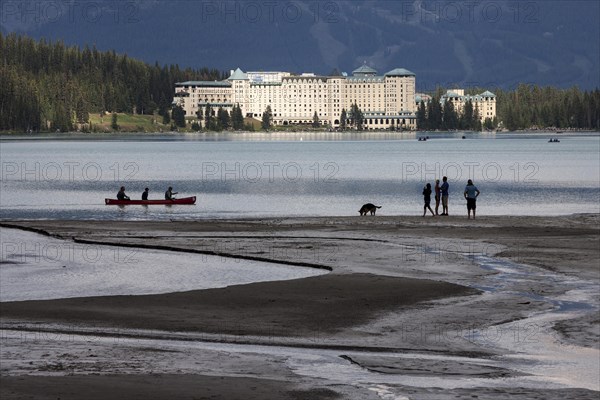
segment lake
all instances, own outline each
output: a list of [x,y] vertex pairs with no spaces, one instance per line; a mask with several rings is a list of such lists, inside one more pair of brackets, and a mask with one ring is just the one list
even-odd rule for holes
[[[382,206],[377,215],[420,215],[422,211],[422,187],[446,174],[450,184],[450,215],[466,215],[465,201],[462,195],[467,179],[472,179],[481,192],[478,202],[478,215],[555,215],[600,212],[600,137],[598,133],[580,134],[523,133],[513,134],[459,133],[303,133],[278,134],[259,133],[231,134],[111,135],[98,136],[66,135],[31,137],[4,137],[0,140],[1,176],[1,219],[39,219],[148,220],[305,216],[357,216],[361,204],[369,202]],[[131,198],[140,198],[144,187],[150,187],[150,198],[163,198],[167,186],[173,186],[179,197],[198,195],[196,206],[105,206],[104,198],[113,198],[122,184]],[[560,143],[548,143],[550,137],[559,137]],[[428,141],[416,140],[429,135]]]

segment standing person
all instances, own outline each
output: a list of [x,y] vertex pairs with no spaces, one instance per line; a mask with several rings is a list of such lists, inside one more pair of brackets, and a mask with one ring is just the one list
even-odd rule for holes
[[471,209],[473,213],[473,219],[477,218],[476,217],[476,200],[480,192],[477,188],[473,183],[471,179],[469,179],[464,191],[464,196],[467,201],[468,218],[470,219],[471,213]]
[[431,196],[432,191],[430,183],[427,183],[423,190],[422,195],[423,193],[424,199],[424,206],[423,217],[425,217],[428,208],[432,215],[432,216],[436,216],[430,206]]
[[449,189],[449,185],[447,181],[447,177],[445,175],[442,180],[443,182],[440,188],[441,190],[441,196],[443,211],[441,215],[448,216],[448,207]]
[[435,215],[439,215],[438,213],[441,197],[441,189],[439,183],[440,182],[439,179],[436,179],[435,188],[435,203],[436,201],[435,210]]
[[142,194],[142,200],[148,200],[149,190],[149,188],[145,188],[144,192]]
[[173,192],[172,189],[173,189],[170,185],[165,193],[165,200],[174,200],[173,195],[178,194],[178,192]]
[[120,200],[130,200],[129,195],[128,197],[125,193],[125,187],[123,186],[121,186],[120,189],[117,194],[117,199]]

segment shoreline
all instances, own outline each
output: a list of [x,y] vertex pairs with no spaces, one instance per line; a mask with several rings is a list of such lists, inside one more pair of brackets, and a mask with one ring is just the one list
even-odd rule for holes
[[[347,216],[317,216],[225,218],[221,219],[143,220],[22,220],[0,219],[0,227],[20,229],[61,239],[78,241],[82,243],[167,250],[235,257],[241,256],[229,250],[218,254],[214,249],[231,250],[226,246],[205,246],[201,249],[160,240],[174,234],[187,232],[205,239],[201,234],[221,234],[225,239],[232,238],[241,243],[259,234],[270,236],[283,233],[299,232],[297,239],[316,240],[348,240],[389,242],[389,234],[399,233],[404,240],[412,236],[451,245],[447,241],[466,243],[462,246],[472,253],[478,249],[468,245],[476,243],[488,254],[527,263],[546,269],[569,273],[569,265],[573,265],[576,273],[600,280],[600,271],[590,267],[600,258],[599,249],[595,245],[584,240],[575,244],[579,236],[600,236],[600,213],[577,213],[572,214],[546,216],[532,215],[503,215],[481,216],[474,220],[467,219],[464,215],[430,218],[417,215],[403,215],[367,217]],[[561,259],[567,266],[557,266],[544,253],[558,251]],[[113,233],[122,233],[126,236],[132,236],[132,240],[115,242],[109,239]],[[291,258],[273,260],[267,257],[259,257],[262,261],[289,262]],[[349,238],[350,227],[357,227],[357,236]],[[567,246],[558,247],[558,239],[570,241]],[[342,232],[339,237],[329,237],[336,232]],[[528,254],[528,247],[533,246],[533,254]],[[318,232],[317,236],[310,236],[310,232]],[[547,242],[546,238],[553,238],[555,242]],[[414,240],[408,240],[409,245],[414,245]],[[158,232],[148,236],[147,231]],[[587,253],[578,255],[578,249]],[[320,269],[329,266],[315,265]],[[365,237],[372,232],[374,237]],[[564,257],[563,253],[569,253],[569,257]],[[416,246],[425,247],[422,242]],[[578,248],[571,249],[572,244]]]
[[272,137],[275,142],[282,134],[292,137],[297,135],[328,136],[332,137],[342,135],[355,139],[351,136],[362,136],[366,135],[381,136],[413,136],[421,134],[430,134],[436,136],[453,136],[465,134],[487,136],[493,135],[504,136],[514,135],[519,136],[533,136],[556,135],[563,137],[582,135],[586,136],[595,135],[600,135],[600,131],[588,130],[555,130],[549,129],[547,130],[488,131],[421,131],[417,130],[395,131],[378,130],[366,131],[305,131],[301,130],[295,131],[251,131],[189,132],[168,131],[144,132],[134,131],[122,132],[118,131],[108,132],[96,132],[88,133],[75,131],[62,133],[52,132],[35,133],[29,134],[20,132],[10,133],[0,133],[0,140],[51,140],[86,139],[91,141],[122,137],[138,138],[169,137],[178,138],[176,137],[204,136],[209,138],[245,136],[265,136]]
[[[565,349],[600,349],[598,338],[600,323],[591,311],[599,309],[600,295],[593,290],[600,284],[600,214],[581,214],[557,217],[481,217],[474,221],[461,217],[423,219],[419,217],[317,217],[180,221],[0,221],[0,226],[19,228],[82,243],[154,248],[195,253],[211,252],[221,257],[256,257],[290,265],[314,264],[331,268],[329,274],[289,281],[273,281],[215,289],[142,296],[118,296],[0,303],[3,343],[13,352],[28,354],[33,350],[31,341],[13,341],[6,332],[39,333],[52,358],[66,352],[75,358],[68,363],[70,374],[81,377],[91,366],[74,361],[85,356],[78,339],[70,340],[69,351],[60,340],[51,341],[46,335],[103,335],[114,340],[183,339],[181,346],[207,346],[211,343],[249,345],[243,356],[232,349],[214,351],[224,369],[218,374],[232,380],[242,376],[227,359],[233,353],[253,367],[259,380],[285,382],[281,390],[290,390],[299,379],[315,398],[377,399],[372,389],[334,384],[325,376],[311,377],[273,356],[253,354],[265,351],[253,346],[266,345],[286,360],[286,352],[307,351],[321,358],[332,351],[347,358],[334,358],[341,369],[353,364],[357,371],[383,370],[391,379],[400,371],[411,372],[401,354],[412,353],[427,377],[444,376],[444,372],[424,362],[423,357],[464,357],[459,378],[473,368],[495,386],[502,384],[498,377],[517,373],[510,359],[497,363],[511,352],[504,347],[513,327],[527,328],[530,316],[551,315],[550,324],[540,325],[539,339],[561,342]],[[11,378],[10,389],[26,394],[25,385],[42,388],[54,385],[47,378],[28,376],[32,371],[42,375],[50,360],[33,358],[33,366],[22,366],[9,360],[13,373],[3,369],[2,376],[26,377],[25,384]],[[514,377],[524,385],[522,398],[559,398],[571,395],[592,398],[593,392],[580,389],[538,388],[527,383],[527,374]],[[123,372],[117,359],[109,358],[100,376],[109,374],[123,393],[135,394],[140,382],[124,389],[120,384],[146,376],[144,372]],[[434,389],[393,386],[411,398],[445,398]],[[557,304],[576,304],[588,300],[593,307],[565,314],[552,314]],[[215,398],[234,398],[227,386],[215,382]],[[120,343],[114,350],[118,354],[137,354],[141,363],[147,356]],[[92,385],[106,378],[73,378],[70,383],[83,394],[82,379]],[[170,386],[182,378],[167,367],[162,372]],[[194,374],[202,375],[202,368],[213,368],[215,360],[204,360]],[[447,390],[447,396],[462,394],[460,387]],[[294,398],[280,393],[262,398]],[[174,362],[180,353],[163,353]],[[491,337],[497,335],[490,343],[476,338]],[[509,393],[497,386],[496,393]],[[68,384],[69,376],[58,380]]]

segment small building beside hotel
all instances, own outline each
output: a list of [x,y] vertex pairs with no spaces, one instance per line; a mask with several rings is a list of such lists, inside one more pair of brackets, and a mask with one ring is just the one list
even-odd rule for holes
[[446,94],[442,95],[440,101],[442,104],[447,101],[452,101],[453,104],[456,111],[459,115],[463,113],[464,107],[467,102],[471,101],[474,110],[477,110],[482,124],[487,119],[493,120],[496,116],[496,95],[488,91],[475,95],[464,95],[464,89],[451,89],[453,90],[448,90]]

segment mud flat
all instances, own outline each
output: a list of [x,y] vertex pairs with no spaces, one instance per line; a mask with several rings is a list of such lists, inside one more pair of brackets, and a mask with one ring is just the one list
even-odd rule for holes
[[[2,221],[2,227],[25,229],[95,249],[127,249],[131,252],[162,251],[197,257],[199,270],[206,266],[206,255],[225,260],[247,260],[324,270],[327,274],[291,280],[258,282],[217,288],[142,295],[88,296],[42,300],[5,301],[0,304],[2,331],[2,398],[93,398],[94,388],[110,386],[114,398],[173,398],[188,394],[206,398],[415,399],[470,398],[473,394],[485,398],[597,398],[599,362],[600,215],[588,214],[562,217],[483,217],[471,222],[462,217],[361,217],[178,221],[165,222],[73,221]],[[4,266],[20,261],[26,269],[32,258],[14,251],[2,260]]]

